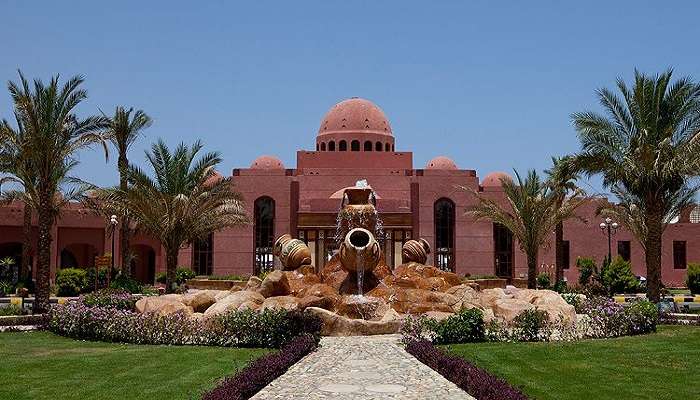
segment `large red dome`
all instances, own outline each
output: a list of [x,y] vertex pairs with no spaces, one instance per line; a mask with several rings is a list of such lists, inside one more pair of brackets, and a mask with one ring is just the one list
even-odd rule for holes
[[392,135],[391,127],[389,122],[383,111],[376,105],[370,101],[365,99],[355,97],[340,102],[333,106],[326,114],[322,120],[318,133],[319,135],[339,133],[369,133],[387,135]]

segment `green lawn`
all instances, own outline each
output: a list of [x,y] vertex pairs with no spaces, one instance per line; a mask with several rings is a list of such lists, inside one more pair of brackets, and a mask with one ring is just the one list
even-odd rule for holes
[[61,337],[45,332],[29,332],[25,333],[0,333],[0,399],[34,399],[38,400],[89,399],[185,399],[198,398],[203,391],[212,387],[219,378],[232,374],[251,360],[264,354],[267,350],[187,346],[159,346],[118,344],[78,341]]
[[450,351],[503,378],[513,385],[519,387],[532,398],[542,400],[593,399],[628,400],[655,399],[700,399],[699,375],[700,362],[700,327],[661,326],[656,334],[601,340],[590,340],[574,343],[480,343],[448,346]]

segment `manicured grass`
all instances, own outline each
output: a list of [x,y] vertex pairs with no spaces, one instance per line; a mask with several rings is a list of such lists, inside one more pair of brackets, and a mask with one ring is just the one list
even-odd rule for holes
[[66,400],[71,399],[184,399],[199,398],[202,392],[215,386],[217,380],[233,373],[253,359],[265,354],[268,350],[188,346],[156,346],[77,341],[45,332],[30,332],[26,333],[0,333],[0,399]]
[[590,340],[573,343],[484,343],[447,346],[448,351],[462,357],[519,387],[530,397],[541,400],[594,399],[598,400],[681,399],[697,399],[700,394],[698,383],[698,361],[700,357],[700,328],[685,326],[660,326],[656,334],[601,340]]

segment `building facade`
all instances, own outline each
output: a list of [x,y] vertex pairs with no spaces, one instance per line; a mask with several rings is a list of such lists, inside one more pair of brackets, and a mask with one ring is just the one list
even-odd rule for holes
[[[287,168],[275,156],[260,156],[247,168],[236,168],[231,171],[236,190],[243,194],[253,224],[215,232],[207,239],[180,250],[179,265],[191,267],[198,275],[250,275],[276,266],[271,247],[278,236],[287,233],[306,241],[312,251],[314,265],[321,266],[336,250],[336,219],[345,187],[352,186],[359,180],[366,180],[376,193],[376,205],[382,222],[383,234],[380,240],[389,266],[400,265],[402,243],[413,238],[425,238],[432,247],[431,264],[464,275],[493,275],[510,278],[526,278],[527,269],[525,256],[508,230],[489,222],[475,222],[465,214],[465,209],[476,202],[468,188],[499,201],[505,201],[500,179],[510,177],[502,172],[488,173],[482,179],[475,170],[462,169],[452,160],[443,156],[436,157],[420,168],[414,167],[412,152],[396,150],[396,140],[389,121],[381,109],[370,101],[352,97],[333,106],[322,119],[316,138],[315,149],[297,151],[296,168]],[[51,270],[53,277],[57,268],[94,266],[96,257],[112,252],[112,237],[105,220],[74,203],[65,209],[53,230]],[[687,262],[700,262],[700,206],[684,213],[664,234],[662,281],[669,286],[684,282]],[[577,278],[576,257],[593,257],[600,261],[608,254],[608,239],[598,226],[602,219],[594,212],[604,199],[593,199],[578,211],[581,220],[566,221],[564,233],[566,260],[565,276],[571,281]],[[152,282],[156,273],[165,269],[165,255],[157,239],[138,234],[131,241],[133,275],[141,281]],[[21,255],[22,221],[22,205],[14,204],[0,208],[0,257]],[[620,229],[611,241],[612,254],[630,260],[636,275],[645,275],[644,251],[628,231]],[[553,236],[552,245],[542,249],[539,262],[545,269],[554,264]],[[114,242],[115,254],[120,254],[118,236]],[[32,251],[36,253],[36,228]]]

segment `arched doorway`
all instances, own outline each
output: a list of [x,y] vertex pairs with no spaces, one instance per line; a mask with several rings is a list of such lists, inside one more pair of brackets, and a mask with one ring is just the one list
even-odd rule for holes
[[60,252],[59,265],[60,268],[79,268],[94,267],[95,263],[95,257],[99,255],[98,251],[93,245],[86,243],[74,243],[64,247]]
[[455,205],[453,201],[447,198],[440,198],[434,204],[435,247],[435,266],[443,270],[450,271],[454,271],[454,266],[455,262],[454,258],[455,240]]
[[138,244],[130,247],[131,251],[130,270],[131,276],[135,279],[143,283],[149,284],[153,284],[155,280],[156,258],[156,252],[151,246],[144,244]]
[[513,277],[513,261],[514,257],[513,246],[513,234],[508,228],[498,223],[493,223],[493,230],[494,252],[494,269],[496,277],[511,278]]
[[274,269],[274,259],[272,251],[274,240],[275,200],[268,196],[262,196],[255,200],[254,205],[254,269],[256,274],[264,271],[268,271]]

